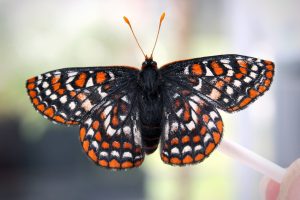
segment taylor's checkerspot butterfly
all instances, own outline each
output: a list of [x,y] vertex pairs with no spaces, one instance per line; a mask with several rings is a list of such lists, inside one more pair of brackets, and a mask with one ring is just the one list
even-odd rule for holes
[[[157,64],[152,58],[152,53],[150,57],[145,56],[141,69],[123,66],[68,68],[52,71],[27,80],[26,87],[31,100],[36,110],[51,121],[68,125],[80,125],[79,138],[84,151],[92,161],[101,166],[112,169],[126,169],[140,166],[144,159],[145,154],[151,154],[156,150],[160,141],[161,159],[168,164],[181,166],[200,162],[210,155],[221,141],[223,130],[223,122],[217,108],[229,112],[242,110],[269,89],[274,73],[274,64],[270,61],[239,55],[222,55],[198,58],[173,62],[165,65],[158,69]],[[164,13],[160,21],[160,26],[164,17]],[[124,18],[130,27],[129,21]]]

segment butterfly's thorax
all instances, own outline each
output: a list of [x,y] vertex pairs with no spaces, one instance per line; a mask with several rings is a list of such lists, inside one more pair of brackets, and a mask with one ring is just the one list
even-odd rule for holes
[[157,68],[156,62],[150,60],[146,60],[143,64],[142,69],[139,75],[138,80],[138,84],[140,88],[139,101],[139,106],[141,123],[142,135],[142,139],[145,150],[145,152],[149,154],[155,151],[159,142],[161,132],[160,125],[162,113],[162,104],[163,106],[160,87],[161,80],[159,72]]

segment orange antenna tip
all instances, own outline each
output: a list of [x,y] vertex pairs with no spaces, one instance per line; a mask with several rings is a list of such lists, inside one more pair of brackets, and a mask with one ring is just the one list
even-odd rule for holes
[[130,22],[126,16],[123,16],[124,21],[130,26],[131,26],[130,23]]
[[160,18],[160,22],[161,24],[164,19],[165,17],[165,12],[163,12]]

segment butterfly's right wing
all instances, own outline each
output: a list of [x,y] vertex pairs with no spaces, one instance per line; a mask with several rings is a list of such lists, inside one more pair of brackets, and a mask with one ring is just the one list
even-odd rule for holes
[[183,87],[187,89],[192,90],[208,102],[221,109],[228,112],[232,112],[241,110],[247,107],[251,103],[255,101],[258,97],[263,95],[270,87],[274,74],[274,62],[269,61],[247,56],[239,55],[230,54],[226,55],[221,55],[197,58],[188,60],[184,60],[171,63],[165,65],[159,69],[163,78],[169,81],[178,83]]

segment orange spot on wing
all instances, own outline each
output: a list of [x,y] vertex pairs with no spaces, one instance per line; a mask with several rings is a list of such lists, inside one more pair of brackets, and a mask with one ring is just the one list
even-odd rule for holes
[[240,66],[246,68],[247,67],[247,63],[243,60],[239,60],[237,61]]
[[27,88],[31,90],[35,88],[35,84],[33,83],[31,83],[27,85]]
[[274,68],[273,65],[268,65],[265,67],[269,70],[273,71]]
[[128,149],[132,149],[132,144],[128,143],[129,142],[124,142],[123,144],[123,148]]
[[126,161],[122,163],[121,167],[124,168],[132,168],[133,167],[133,163],[129,161]]
[[96,81],[98,84],[102,84],[106,79],[106,73],[104,72],[98,72],[96,76]]
[[36,97],[37,93],[36,91],[30,91],[29,94],[30,97],[32,98]]
[[220,66],[216,61],[213,61],[211,64],[211,66],[216,75],[220,75],[223,74],[223,70]]
[[197,154],[194,159],[195,161],[199,161],[203,159],[204,157],[204,155],[202,154]]
[[71,91],[70,94],[71,98],[72,97],[76,96],[76,92],[75,91]]
[[235,76],[237,79],[241,79],[243,76],[243,74],[242,73],[239,73],[235,74]]
[[244,74],[247,74],[247,72],[246,68],[242,67],[240,67],[240,72]]
[[220,134],[216,132],[213,132],[213,137],[216,144],[218,144],[220,140]]
[[81,73],[76,81],[75,80],[75,85],[79,87],[83,87],[85,84],[87,76],[86,73]]
[[88,153],[88,155],[92,160],[96,162],[98,159],[94,151],[95,150],[90,150]]
[[54,120],[61,123],[64,123],[66,121],[60,116],[57,115],[53,117]]
[[240,104],[240,107],[244,107],[245,106],[250,102],[251,102],[252,99],[248,97],[249,98],[245,98]]
[[95,120],[92,125],[93,129],[97,130],[99,127],[99,121]]
[[202,138],[198,135],[193,137],[193,141],[194,143],[198,143],[201,139]]
[[223,122],[220,120],[216,122],[217,127],[220,133],[224,132],[223,131]]
[[45,106],[42,104],[41,104],[37,106],[37,109],[42,112],[45,110]]
[[164,162],[168,163],[169,161],[169,159],[163,154],[161,154],[161,157]]
[[108,145],[110,144],[104,141],[101,146],[103,149],[108,149],[110,145]]
[[108,166],[108,162],[105,160],[101,160],[98,162],[100,166],[107,167]]
[[113,126],[117,126],[119,123],[118,117],[117,116],[113,116],[112,120],[112,124]]
[[50,107],[51,108],[46,109],[44,112],[45,115],[52,118],[54,115],[54,109]]
[[62,83],[54,83],[56,84],[52,85],[54,91],[58,90],[60,88],[61,84]]
[[120,168],[120,163],[115,159],[111,160],[109,163],[109,167],[114,168]]
[[268,87],[269,85],[270,87],[271,82],[268,78],[266,81],[265,79],[264,85]]
[[258,90],[261,94],[262,93],[265,91],[266,91],[266,87],[264,86],[259,86]]
[[95,135],[95,139],[100,142],[102,138],[100,132],[98,131]]
[[273,73],[271,71],[267,71],[269,72],[266,72],[266,77],[270,79],[273,77]]
[[218,80],[215,86],[219,89],[220,89],[224,86],[224,82],[220,80],[219,82]]
[[176,145],[180,142],[179,141],[177,137],[175,139],[174,137],[171,141],[171,145]]
[[185,156],[185,158],[183,159],[183,163],[186,164],[192,163],[193,162],[193,158],[189,155]]
[[59,89],[56,91],[59,95],[63,95],[65,91],[65,89]]
[[175,164],[180,164],[181,162],[181,160],[175,157],[173,157],[170,159],[170,163]]
[[215,144],[211,143],[208,143],[210,144],[206,147],[205,152],[205,154],[208,155],[212,152],[215,147]]
[[51,84],[54,84],[58,82],[60,78],[59,76],[54,76],[51,80]]
[[186,143],[190,141],[190,137],[189,136],[185,136],[181,139],[182,143]]
[[86,97],[86,95],[82,93],[79,93],[77,96],[78,99],[82,101],[84,101]]
[[200,134],[203,135],[205,134],[207,130],[205,126],[202,126],[201,131],[200,129]]
[[193,74],[198,75],[198,76],[202,75],[203,71],[201,66],[199,65],[201,64],[193,64],[192,66],[192,70]]
[[79,132],[80,136],[80,140],[82,143],[84,139],[86,134],[86,130],[83,126],[80,130],[80,134]]
[[203,115],[203,121],[206,123],[208,123],[209,119],[210,119],[208,115],[204,114],[206,115]]
[[120,144],[118,141],[114,141],[112,144],[112,146],[118,149],[119,149],[121,145]]
[[254,98],[258,96],[259,95],[259,91],[258,93],[255,89],[250,89],[249,92],[249,96],[252,98]]
[[273,65],[273,62],[272,61],[264,60],[265,64],[269,65]]
[[82,145],[85,152],[87,152],[89,147],[89,141],[85,140],[85,142],[84,140]]
[[190,117],[190,113],[189,110],[185,110],[184,113],[184,119],[185,121],[189,121]]
[[29,79],[26,81],[29,83],[35,82],[36,78],[37,77],[34,77]]

